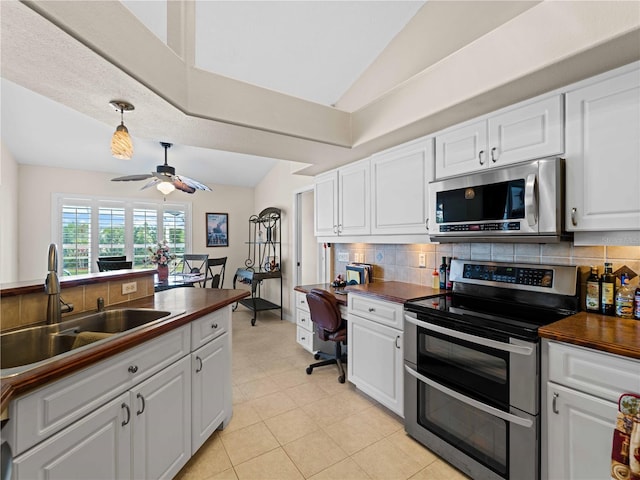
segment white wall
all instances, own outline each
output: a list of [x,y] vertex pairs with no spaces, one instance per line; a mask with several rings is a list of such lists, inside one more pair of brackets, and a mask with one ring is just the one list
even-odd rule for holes
[[[294,317],[291,308],[291,301],[293,289],[294,267],[293,234],[292,230],[293,222],[293,209],[294,191],[300,189],[313,183],[313,177],[293,174],[290,172],[298,166],[295,162],[281,161],[276,164],[255,189],[254,213],[258,213],[265,208],[270,207],[280,208],[282,212],[282,232],[281,236],[282,246],[282,259],[281,264],[283,279],[283,317],[293,321]],[[274,302],[279,302],[279,291],[274,285],[264,285],[262,290],[263,296]],[[271,282],[263,282],[267,284]]]
[[18,258],[16,254],[18,247],[18,164],[4,145],[0,143],[0,283],[12,282],[18,278]]
[[[18,248],[3,249],[3,255],[13,255],[19,257],[19,266],[18,277],[8,281],[28,281],[45,278],[46,272],[48,244],[52,242],[51,226],[52,214],[51,202],[53,193],[67,193],[124,198],[156,199],[161,198],[159,192],[155,189],[140,190],[141,182],[111,182],[112,174],[24,165],[20,165],[18,171],[18,212],[20,220],[18,227]],[[210,257],[228,256],[225,286],[230,288],[233,275],[234,266],[243,264],[246,255],[244,242],[246,234],[245,220],[253,213],[254,206],[253,189],[249,188],[212,185],[213,192],[197,192],[192,195],[181,192],[170,193],[171,200],[191,202],[193,227],[192,248],[194,253],[209,253]],[[207,212],[229,213],[229,231],[230,247],[206,248],[205,221]]]

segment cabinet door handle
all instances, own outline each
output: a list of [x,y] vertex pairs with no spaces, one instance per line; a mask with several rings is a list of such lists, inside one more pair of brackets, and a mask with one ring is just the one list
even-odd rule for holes
[[497,150],[497,148],[495,147],[493,147],[490,152],[491,156],[491,159],[493,163],[497,162],[498,158],[495,154]]
[[478,154],[478,158],[480,165],[484,165],[483,154],[484,156],[484,150],[480,150]]
[[552,407],[553,413],[558,414],[560,413],[557,407],[557,400],[559,396],[559,394],[558,393],[554,393],[553,396]]
[[401,347],[398,343],[398,340],[400,340],[400,336],[398,334],[396,337],[395,343],[395,347],[398,349],[402,348]]
[[218,324],[217,323],[213,323],[211,326],[212,329],[216,329],[218,328]]
[[573,226],[577,226],[578,222],[577,221],[577,208],[573,207],[571,210],[571,221]]
[[338,224],[338,233],[342,233],[342,224]]
[[333,233],[336,234],[338,233],[337,227],[338,229],[337,225],[334,225],[333,228]]
[[129,372],[133,374],[137,372],[138,371],[138,367],[136,365],[132,365],[128,367],[128,372]]
[[121,424],[121,426],[126,426],[130,421],[131,416],[130,414],[130,410],[127,404],[126,403],[122,403],[121,408],[125,409],[126,413],[126,420],[124,420]]
[[368,310],[370,313],[373,312],[375,312],[375,308],[371,307],[369,307]]
[[146,404],[145,401],[144,397],[139,393],[135,396],[141,401],[141,409],[136,412],[136,415],[140,415],[144,412]]
[[202,359],[198,356],[196,356],[196,360],[198,363],[198,367],[197,367],[195,372],[198,373],[202,370],[203,366],[203,364]]
[[426,230],[429,230],[429,218],[426,218],[425,222],[425,226]]

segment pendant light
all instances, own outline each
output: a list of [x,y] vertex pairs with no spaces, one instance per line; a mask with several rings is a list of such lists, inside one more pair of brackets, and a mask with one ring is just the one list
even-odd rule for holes
[[175,190],[175,187],[171,181],[166,180],[168,181],[162,181],[158,183],[156,188],[165,195],[167,195]]
[[123,111],[130,111],[134,110],[134,106],[132,104],[122,101],[117,100],[109,102],[111,106],[121,113],[121,124],[116,129],[112,137],[111,144],[111,152],[114,157],[120,159],[131,159],[133,155],[133,144],[127,128],[124,124],[123,117]]

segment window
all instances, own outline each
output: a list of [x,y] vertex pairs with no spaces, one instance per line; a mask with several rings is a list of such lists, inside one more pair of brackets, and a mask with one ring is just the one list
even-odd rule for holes
[[75,198],[68,195],[57,194],[55,203],[53,238],[63,245],[62,264],[62,274],[73,275],[97,272],[97,257],[124,255],[133,262],[133,268],[152,268],[148,261],[148,247],[156,245],[160,241],[167,241],[172,252],[179,256],[190,249],[191,237],[190,231],[191,203],[141,202],[137,200],[117,200],[106,198]]

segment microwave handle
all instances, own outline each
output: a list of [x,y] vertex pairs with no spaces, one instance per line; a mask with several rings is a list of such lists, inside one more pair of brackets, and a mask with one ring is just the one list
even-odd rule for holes
[[480,337],[437,325],[422,321],[405,314],[405,321],[413,324],[419,327],[472,343],[507,352],[523,355],[531,355],[533,352],[533,348],[525,346],[511,344],[487,338]]
[[536,187],[537,175],[533,173],[527,176],[525,188],[525,197],[524,202],[525,206],[526,218],[529,226],[533,227],[537,224],[538,210],[538,205]]
[[473,407],[483,411],[491,415],[527,428],[531,428],[533,425],[533,420],[522,418],[498,409],[461,394],[438,383],[422,375],[409,366],[405,364],[405,368],[406,372],[420,381],[440,391],[445,394]]

